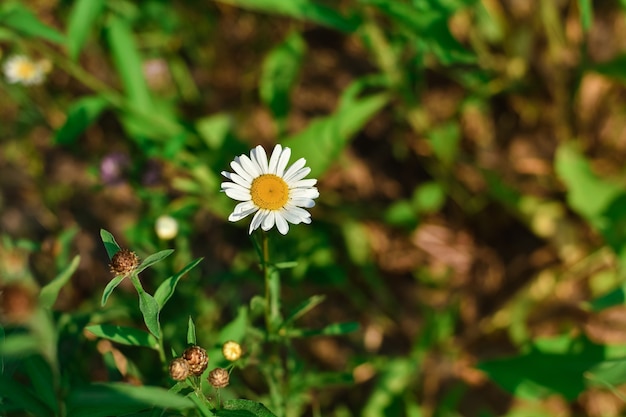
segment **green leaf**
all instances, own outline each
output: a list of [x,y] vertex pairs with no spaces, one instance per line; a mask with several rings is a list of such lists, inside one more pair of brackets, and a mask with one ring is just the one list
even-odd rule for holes
[[613,59],[609,61],[589,66],[588,70],[600,73],[601,74],[613,78],[622,83],[626,83],[626,54],[622,54],[617,56]]
[[5,358],[12,357],[22,357],[39,352],[41,346],[41,342],[38,338],[31,334],[10,334],[4,339],[0,345],[0,358],[5,357]]
[[159,313],[159,306],[157,302],[151,295],[144,291],[139,292],[140,306],[140,310],[144,318],[144,321],[148,329],[155,337],[160,338],[160,328],[158,319]]
[[532,399],[541,398],[554,393],[562,394],[567,400],[574,400],[585,388],[584,374],[598,364],[607,359],[607,354],[603,346],[593,344],[585,339],[572,339],[566,336],[556,338],[537,340],[528,353],[513,357],[486,361],[480,364],[479,368],[486,372],[492,380],[509,392],[521,398]]
[[71,10],[69,16],[67,34],[68,32],[67,45],[69,54],[72,60],[76,60],[90,33],[93,28],[96,19],[101,13],[104,7],[105,0],[77,0]]
[[22,363],[31,382],[33,388],[37,395],[46,406],[53,411],[52,415],[58,415],[58,406],[55,380],[51,369],[48,363],[40,355],[34,355],[24,359]]
[[189,316],[188,324],[187,337],[187,343],[189,344],[196,345],[197,342],[195,325],[191,316]]
[[34,392],[6,374],[0,374],[0,392],[3,398],[9,401],[9,404],[15,405],[13,409],[26,411],[36,416],[42,417],[55,415],[52,410],[43,403],[38,393]]
[[436,156],[440,159],[443,164],[448,166],[453,163],[456,157],[461,136],[460,128],[457,122],[452,121],[432,129],[429,133],[429,142]]
[[133,107],[145,111],[149,111],[152,107],[152,99],[143,74],[142,67],[142,59],[138,51],[129,23],[117,17],[112,16],[107,23],[106,28],[106,35],[114,63],[123,85],[127,97]]
[[181,271],[165,280],[157,289],[154,295],[154,297],[157,302],[159,306],[159,312],[163,308],[165,304],[171,297],[174,293],[177,284],[180,279],[188,272],[201,262],[204,258],[199,258],[186,265]]
[[345,32],[352,32],[359,26],[360,22],[357,16],[345,17],[333,9],[310,0],[219,0],[221,2],[244,8],[274,14],[284,15],[298,19],[310,21],[336,29]]
[[334,335],[342,335],[354,332],[358,330],[360,326],[358,322],[348,322],[344,323],[337,323],[329,325],[321,329],[290,329],[285,332],[285,336],[293,338],[298,338],[318,336],[323,335],[327,336]]
[[125,277],[124,275],[120,275],[115,277],[108,283],[103,292],[103,293],[101,301],[101,306],[105,305],[109,297],[113,291],[122,281]]
[[114,236],[109,232],[104,229],[100,230],[101,239],[104,245],[108,256],[110,261],[116,253],[121,249],[115,240]]
[[103,417],[124,415],[155,407],[179,410],[189,409],[195,405],[187,398],[171,392],[163,388],[147,386],[138,386],[122,383],[105,383],[72,387],[67,398],[67,415],[74,417]]
[[97,96],[90,96],[81,98],[72,104],[68,110],[68,116],[63,126],[56,132],[54,140],[56,144],[67,145],[75,143],[81,134],[92,124],[97,120],[102,111],[106,108],[108,103],[103,97]]
[[587,159],[572,146],[567,144],[559,147],[556,154],[555,163],[555,170],[567,187],[567,200],[570,207],[584,218],[597,230],[601,233],[606,241],[616,253],[624,265],[626,265],[626,190],[620,185],[599,177],[593,172]]
[[67,283],[78,267],[80,263],[80,256],[76,255],[73,259],[69,266],[50,282],[42,288],[39,297],[40,305],[44,308],[51,309],[56,301],[59,293],[63,286]]
[[456,63],[472,63],[476,61],[474,54],[464,48],[452,35],[449,28],[448,21],[455,9],[446,10],[436,3],[422,2],[420,8],[408,3],[395,0],[360,0],[364,4],[374,5],[397,25],[404,28],[404,32],[418,45],[433,53],[443,64],[448,65]]
[[389,415],[387,412],[388,408],[409,390],[409,386],[416,377],[415,369],[419,369],[419,363],[413,358],[395,358],[387,361],[379,368],[380,372],[376,379],[372,392],[369,394],[361,415],[364,417],[376,417]]
[[120,344],[132,346],[139,346],[154,349],[158,349],[158,341],[154,336],[142,330],[133,328],[106,324],[100,324],[87,326],[84,328],[98,337],[110,340]]
[[591,0],[578,0],[578,5],[580,14],[580,18],[583,29],[585,32],[590,29],[593,21],[593,10]]
[[626,359],[623,358],[619,359],[601,362],[594,366],[589,371],[584,374],[587,381],[587,386],[614,387],[626,383]]
[[354,135],[379,111],[388,103],[388,96],[384,94],[377,94],[360,98],[354,98],[354,89],[348,88],[344,94],[340,107],[333,115],[315,120],[303,131],[283,141],[283,145],[291,148],[294,156],[303,157],[307,160],[307,164],[311,169],[311,177],[318,177],[323,174],[336,159]]
[[141,262],[136,271],[137,275],[144,270],[153,265],[159,262],[174,252],[174,249],[167,249],[158,252],[149,256],[142,262]]
[[314,295],[296,307],[289,317],[284,321],[283,327],[287,327],[304,315],[320,304],[327,298],[323,295]]
[[280,132],[289,111],[291,90],[297,79],[304,57],[306,49],[306,45],[299,33],[293,31],[284,42],[273,49],[265,59],[263,63],[260,84],[260,96],[264,104],[268,106],[275,118],[279,122]]
[[249,400],[241,399],[236,399],[232,400],[224,401],[223,409],[217,411],[215,415],[219,416],[232,417],[245,416],[268,417],[277,417],[266,407],[261,403]]
[[233,127],[233,119],[231,115],[219,113],[201,119],[197,121],[195,127],[197,132],[209,149],[215,150],[221,148]]
[[0,11],[0,26],[8,27],[22,35],[30,37],[39,37],[59,44],[65,42],[65,37],[55,29],[41,22],[30,10],[18,3],[13,2],[4,5]]

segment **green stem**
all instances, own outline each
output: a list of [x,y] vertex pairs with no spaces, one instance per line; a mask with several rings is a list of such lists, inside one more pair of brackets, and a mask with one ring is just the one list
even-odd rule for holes
[[271,335],[273,330],[272,325],[271,311],[272,307],[271,290],[270,291],[271,284],[270,277],[271,279],[269,247],[269,240],[268,233],[262,231],[262,241],[261,245],[262,257],[261,263],[263,268],[265,287],[265,314],[266,328],[268,335]]

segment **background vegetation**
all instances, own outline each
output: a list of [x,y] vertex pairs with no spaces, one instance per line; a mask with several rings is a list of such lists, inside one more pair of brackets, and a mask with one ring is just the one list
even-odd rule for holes
[[[28,86],[0,79],[0,280],[2,296],[0,415],[111,415],[110,399],[129,405],[125,415],[163,415],[138,411],[148,403],[194,415],[180,395],[155,403],[152,387],[173,387],[157,351],[84,330],[105,323],[146,330],[130,280],[125,280],[102,307],[102,292],[112,278],[100,230],[106,229],[141,258],[171,248],[174,253],[141,274],[144,287],[152,294],[165,279],[184,269],[171,300],[159,313],[167,360],[187,346],[189,317],[195,322],[195,338],[218,363],[219,345],[234,334],[252,360],[235,369],[221,397],[260,400],[278,415],[370,416],[620,416],[625,411],[626,323],[624,275],[626,263],[626,54],[626,3],[622,0],[423,0],[226,0],[222,1],[32,0],[0,4],[0,42],[3,63],[16,53],[51,64],[44,83]],[[311,225],[293,226],[286,237],[273,240],[275,262],[298,261],[282,275],[282,308],[302,313],[284,358],[289,377],[280,399],[264,367],[263,338],[254,332],[254,295],[263,293],[263,276],[245,222],[231,224],[226,219],[234,204],[220,191],[220,173],[234,157],[261,143],[268,151],[276,142],[292,148],[294,156],[306,158],[321,191]],[[171,241],[157,237],[154,223],[163,214],[175,217],[181,230]],[[122,382],[145,387],[144,397],[130,401]]]

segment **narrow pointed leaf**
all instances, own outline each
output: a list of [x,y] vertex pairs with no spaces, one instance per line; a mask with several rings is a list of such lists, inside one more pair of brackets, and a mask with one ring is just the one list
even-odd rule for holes
[[157,302],[159,306],[159,311],[163,308],[166,302],[170,299],[174,292],[177,284],[180,279],[188,272],[201,262],[204,258],[199,258],[186,265],[181,271],[165,280],[157,289],[154,295],[154,297]]
[[101,301],[101,306],[105,305],[109,297],[113,291],[122,281],[125,277],[124,275],[119,275],[121,276],[117,276],[110,281],[104,289]]
[[126,345],[146,347],[153,349],[158,349],[158,342],[156,338],[149,333],[142,330],[128,327],[105,324],[86,326],[85,329],[92,333],[98,337],[110,340],[114,342]]
[[121,249],[115,240],[114,236],[111,233],[104,229],[100,230],[101,239],[105,247],[107,254],[110,259]]
[[174,252],[174,249],[166,249],[151,255],[146,258],[138,267],[135,274],[138,274],[152,265],[162,260]]
[[68,32],[67,44],[70,57],[74,60],[78,57],[92,29],[97,18],[101,13],[104,7],[105,0],[77,0],[70,11],[67,33]]
[[68,267],[50,282],[42,288],[39,297],[40,305],[44,308],[50,309],[54,304],[62,287],[67,283],[78,267],[80,263],[80,256],[76,255]]
[[187,343],[195,345],[197,342],[195,325],[191,316],[189,316],[188,324],[187,337]]
[[140,309],[144,318],[144,321],[148,329],[155,337],[160,338],[160,329],[158,319],[159,312],[159,308],[158,304],[154,298],[149,294],[144,291],[139,293],[140,303]]

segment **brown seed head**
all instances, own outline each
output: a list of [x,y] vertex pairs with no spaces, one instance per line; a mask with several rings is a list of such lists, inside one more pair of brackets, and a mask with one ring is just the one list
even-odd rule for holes
[[216,368],[209,372],[208,380],[211,385],[215,388],[223,388],[229,385],[229,373],[226,369],[220,368]]
[[190,372],[190,368],[188,363],[185,359],[181,358],[176,358],[171,361],[169,368],[170,375],[174,380],[179,381],[183,381],[189,376]]
[[241,357],[242,353],[242,349],[239,343],[232,341],[227,341],[222,347],[222,351],[223,355],[227,360],[232,362],[237,360]]
[[21,283],[10,283],[0,288],[0,321],[9,324],[23,324],[27,322],[34,312],[37,305],[37,298],[35,289]]
[[207,367],[209,358],[208,357],[206,350],[198,346],[191,346],[183,352],[182,358],[188,362],[191,374],[198,376],[202,374]]
[[130,275],[138,266],[139,264],[139,259],[137,255],[133,252],[127,249],[121,249],[113,256],[111,260],[110,267],[111,272],[117,276],[125,275],[124,276]]

